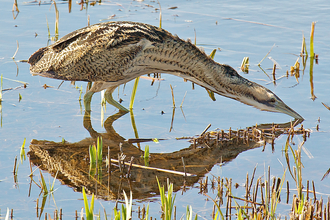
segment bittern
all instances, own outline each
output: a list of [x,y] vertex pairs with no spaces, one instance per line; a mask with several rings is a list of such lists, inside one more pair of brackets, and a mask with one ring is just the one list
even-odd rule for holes
[[253,106],[263,111],[278,112],[284,113],[298,119],[303,119],[300,115],[290,108],[277,96],[270,90],[239,75],[231,66],[217,63],[189,41],[185,41],[161,28],[142,23],[121,21],[100,23],[77,30],[65,36],[50,46],[41,48],[32,55],[27,62],[31,65],[30,70],[32,74],[61,80],[94,82],[92,88],[85,94],[84,99],[85,106],[90,106],[92,95],[105,89],[105,99],[120,110],[129,111],[112,98],[112,93],[116,87],[142,75],[153,73],[167,73],[182,77],[220,95],[234,99],[248,105]]

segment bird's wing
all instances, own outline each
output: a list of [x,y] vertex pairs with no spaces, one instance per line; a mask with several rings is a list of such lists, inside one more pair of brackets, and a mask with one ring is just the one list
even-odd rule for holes
[[72,43],[79,45],[105,45],[109,48],[135,44],[144,38],[152,42],[162,42],[165,37],[170,34],[164,30],[151,25],[133,22],[107,22],[105,23],[101,23],[86,27],[75,31],[63,37],[57,42],[50,46],[53,50],[57,51],[61,51]]
[[[109,22],[92,25],[75,31],[65,36],[52,45],[40,49],[31,56],[29,60],[31,67],[30,69],[32,73],[47,77],[66,80],[93,81],[102,80],[109,81],[112,75],[111,72],[115,75],[120,73],[120,68],[125,60],[126,62],[134,57],[141,48],[139,42],[145,39],[151,42],[161,42],[170,34],[164,30],[150,25],[132,22]],[[120,80],[115,78],[114,80]]]

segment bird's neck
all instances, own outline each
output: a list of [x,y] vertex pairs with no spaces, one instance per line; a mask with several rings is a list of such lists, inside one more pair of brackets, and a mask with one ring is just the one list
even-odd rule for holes
[[143,55],[145,60],[144,62],[149,68],[151,72],[168,73],[176,75],[193,82],[216,93],[230,98],[237,99],[236,90],[243,83],[252,83],[241,76],[231,67],[227,65],[223,65],[216,62],[203,52],[189,42],[184,41],[178,38],[172,38],[161,44],[156,44],[150,48],[146,48]]

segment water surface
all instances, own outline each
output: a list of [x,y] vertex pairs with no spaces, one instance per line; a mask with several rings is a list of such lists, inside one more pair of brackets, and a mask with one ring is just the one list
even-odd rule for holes
[[[329,192],[329,177],[320,182],[323,175],[329,167],[328,159],[329,123],[329,111],[320,102],[329,103],[329,83],[328,64],[330,60],[329,4],[325,1],[304,2],[292,1],[260,2],[250,1],[224,1],[220,2],[206,1],[167,1],[162,3],[162,27],[184,39],[191,38],[194,42],[195,32],[197,45],[203,48],[208,55],[214,48],[219,48],[214,59],[220,63],[226,63],[238,70],[244,57],[250,57],[250,74],[239,73],[249,79],[267,87],[273,91],[287,104],[305,118],[303,125],[313,132],[303,147],[312,154],[312,158],[303,153],[303,181],[315,181],[316,189],[325,198]],[[64,139],[68,142],[75,143],[92,136],[83,126],[84,109],[80,107],[78,90],[68,82],[64,82],[58,90],[61,81],[31,76],[28,63],[15,63],[11,59],[19,42],[19,49],[15,60],[26,60],[36,50],[52,43],[48,36],[46,16],[50,27],[51,36],[54,35],[55,12],[48,2],[44,2],[40,5],[34,2],[17,1],[20,12],[13,20],[12,1],[4,0],[0,12],[1,27],[0,40],[0,73],[3,77],[28,83],[27,88],[20,88],[3,92],[0,135],[1,148],[0,171],[1,188],[0,207],[3,211],[8,207],[14,210],[15,219],[35,218],[36,201],[41,190],[33,183],[29,196],[30,171],[28,159],[18,166],[18,183],[14,183],[12,173],[15,155],[19,156],[20,147],[26,137],[26,152],[32,139],[60,142]],[[178,137],[199,135],[208,124],[212,124],[211,129],[238,129],[265,123],[283,123],[292,120],[288,115],[260,111],[254,108],[217,95],[215,102],[210,99],[204,89],[196,85],[194,91],[191,84],[178,77],[162,74],[163,81],[156,81],[152,87],[150,81],[141,79],[139,85],[134,106],[135,121],[139,137],[165,139],[159,143],[150,142],[141,144],[142,151],[148,143],[151,153],[171,153],[189,147],[190,143],[185,140],[175,140]],[[98,23],[115,14],[114,21],[125,20],[142,22],[159,26],[159,5],[153,1],[124,1],[116,2],[104,1],[100,4],[86,6],[80,11],[81,6],[74,3],[69,14],[67,1],[57,1],[59,12],[59,33],[60,37],[74,30],[86,26],[89,15],[91,24]],[[214,165],[205,175],[209,176],[213,175],[230,178],[241,185],[245,182],[245,176],[247,172],[251,173],[258,163],[257,176],[264,175],[264,168],[270,166],[273,176],[281,177],[286,164],[282,151],[286,138],[284,134],[276,140],[274,153],[268,144],[263,152],[261,148],[246,150],[224,166]],[[314,52],[319,55],[318,64],[314,64],[313,73],[313,83],[316,100],[311,100],[311,89],[309,61],[297,84],[295,77],[283,78],[274,85],[257,65],[275,44],[269,56],[279,64],[276,74],[278,78],[293,66],[301,50],[302,38],[304,34],[308,43],[312,21],[316,21]],[[194,212],[209,220],[213,204],[199,193],[199,184],[194,183],[186,193],[177,192],[176,204],[178,216],[184,214],[186,205],[192,205]],[[82,194],[56,180],[54,194],[58,208],[62,208],[65,216],[73,217],[75,211],[83,208]],[[126,114],[113,122],[113,128],[124,139],[135,138],[130,115]],[[95,131],[105,133],[101,117],[100,94],[95,94],[92,103],[92,124]],[[151,216],[158,218],[160,210],[158,196],[154,195],[144,200],[134,200],[134,210],[150,201]],[[132,82],[119,89],[119,97],[123,99],[123,106],[128,107],[133,84]],[[102,205],[111,213],[116,201],[97,199],[95,210],[103,210]],[[174,89],[175,100],[178,107],[184,96],[183,109],[176,108],[172,129],[171,124],[173,111],[170,84]],[[22,84],[3,78],[3,89],[16,88]],[[274,63],[267,58],[260,65],[270,75]],[[45,212],[53,213],[55,206],[51,198],[46,205]],[[104,119],[118,111],[111,106],[107,105]],[[287,214],[291,206],[283,204],[279,209],[282,215]],[[244,196],[244,188],[240,187],[233,193],[237,196]],[[54,180],[52,176],[44,171],[46,182]],[[82,86],[85,92],[86,83],[76,82],[77,87]],[[294,189],[292,178],[287,174],[286,178]],[[299,135],[295,140],[296,146],[303,140]],[[53,88],[43,89],[45,83]],[[41,176],[37,170],[35,180]],[[167,9],[176,5],[178,9]],[[210,196],[215,197],[215,193],[209,192]],[[23,97],[19,103],[19,94]],[[118,97],[117,90],[113,97]],[[320,129],[316,130],[318,124]]]

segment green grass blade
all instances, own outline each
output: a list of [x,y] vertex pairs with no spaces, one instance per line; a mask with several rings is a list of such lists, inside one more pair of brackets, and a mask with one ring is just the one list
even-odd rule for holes
[[19,92],[19,103],[22,99],[22,96]]
[[82,190],[83,192],[83,196],[84,204],[86,212],[86,219],[89,220],[93,220],[93,216],[94,202],[94,194],[92,194],[91,203],[89,208],[89,206],[87,197],[84,186]]
[[58,28],[59,24],[59,12],[57,8],[57,6],[55,0],[53,0],[53,2],[55,10],[55,18],[56,16],[55,25],[55,37],[56,41],[59,34],[59,26]]
[[48,38],[50,38],[50,30],[48,21],[47,16],[46,14],[46,20],[48,33]]
[[103,142],[102,137],[98,137],[97,142],[97,156],[98,164],[101,164],[102,162],[102,158]]
[[[137,127],[135,121],[133,110],[134,109],[130,109],[130,116],[131,122],[135,137],[137,140],[139,137]],[[140,143],[137,144],[140,149]]]
[[138,76],[135,80],[133,88],[130,102],[129,109],[132,110],[133,108],[134,103],[135,99],[136,92],[139,81],[140,76],[139,78]]
[[311,28],[310,43],[310,58],[314,58],[314,37],[315,23],[317,22],[312,22]]
[[216,53],[216,49],[213,49],[210,55],[209,55],[213,60],[214,58]]
[[281,183],[279,189],[278,193],[277,191],[276,194],[276,202],[274,207],[274,211],[275,213],[278,203],[280,203],[280,202],[279,200],[281,192],[285,181],[286,170],[288,169],[286,169],[283,174],[282,178],[281,179]]
[[301,54],[302,58],[304,54],[307,56],[308,56],[308,53],[306,45],[306,41],[303,33],[302,39],[302,43]]
[[192,220],[192,206],[187,206],[186,211],[186,220]]
[[0,89],[0,104],[2,100],[2,96],[3,84],[3,74],[1,74],[1,78]]
[[53,192],[54,191],[54,187],[56,179],[57,176],[59,171],[57,171],[53,180],[53,182],[51,186],[50,187],[50,191]]
[[91,220],[93,220],[93,216],[94,202],[94,194],[92,194],[91,202],[89,211],[90,217],[89,215],[90,219]]
[[156,177],[160,193],[161,199],[161,203],[163,208],[165,205],[165,199],[164,186],[161,186],[159,182],[158,177]]
[[121,212],[116,210],[118,209],[114,208],[114,220],[120,220],[121,219],[120,215],[121,217],[120,213]]
[[213,220],[217,220],[218,218],[219,211],[217,209],[217,211],[213,219]]
[[144,154],[144,158],[149,158],[149,145],[146,145],[145,148]]
[[[217,208],[217,212],[215,216],[214,220],[217,219],[218,214],[220,214],[219,219],[221,216],[221,219],[224,219],[224,216],[222,212],[218,203],[212,198],[208,195],[207,194],[203,194],[206,196],[213,201],[213,202],[216,206]],[[228,188],[227,189],[228,191]]]
[[212,101],[216,101],[216,99],[214,95],[214,92],[207,89],[205,90],[207,91],[209,96],[212,100]]
[[44,192],[44,195],[47,195],[48,193],[47,185],[46,184],[43,176],[41,170],[39,170],[40,172],[40,176],[42,184],[42,188]]
[[288,151],[289,147],[290,146],[291,151],[292,149],[290,145],[289,142],[289,138],[291,137],[288,137],[285,145],[285,149],[284,151],[287,164],[289,171],[293,179],[295,180],[295,178],[291,170],[289,155]]
[[83,194],[84,205],[86,212],[86,217],[90,216],[89,215],[89,207],[87,197],[85,192],[85,188],[84,187],[82,188]]
[[124,190],[123,189],[123,193],[126,207],[125,210],[125,212],[124,213],[124,209],[123,205],[122,207],[123,216],[124,214],[125,213],[125,217],[123,217],[123,220],[127,220],[128,216],[127,213],[128,215],[129,204],[127,196]]
[[[212,100],[212,101],[216,101],[216,99],[214,95],[214,92],[207,89],[205,90],[207,91],[209,96]],[[209,55],[213,60],[214,58],[216,53],[216,49],[213,49],[210,55]],[[196,44],[196,37],[195,39],[195,46]]]
[[96,162],[96,156],[97,158],[96,153],[96,149],[95,145],[90,145],[89,151],[90,157],[90,162],[91,164],[95,164]]
[[104,209],[104,214],[105,220],[109,220],[107,218],[107,214],[105,208]]
[[23,159],[25,161],[26,160],[25,149],[26,138],[24,138],[24,140],[20,150],[20,154],[21,164],[23,163]]
[[143,220],[149,220],[149,203],[148,203],[146,212],[145,219]]
[[126,210],[126,209],[122,203],[122,220],[126,220],[127,219]]

